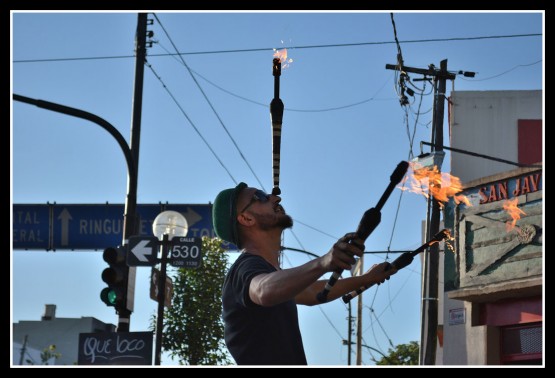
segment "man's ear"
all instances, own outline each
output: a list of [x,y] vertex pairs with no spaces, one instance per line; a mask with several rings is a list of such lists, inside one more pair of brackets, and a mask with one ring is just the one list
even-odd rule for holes
[[246,226],[252,226],[255,222],[255,221],[254,217],[253,217],[247,213],[244,212],[239,214],[238,213],[237,220],[239,223],[240,224]]

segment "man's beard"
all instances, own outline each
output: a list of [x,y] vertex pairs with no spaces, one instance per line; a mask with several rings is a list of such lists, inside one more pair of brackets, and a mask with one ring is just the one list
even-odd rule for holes
[[263,215],[259,214],[255,214],[260,227],[263,230],[269,230],[275,228],[279,228],[282,230],[293,227],[293,219],[289,215],[283,214],[267,214]]

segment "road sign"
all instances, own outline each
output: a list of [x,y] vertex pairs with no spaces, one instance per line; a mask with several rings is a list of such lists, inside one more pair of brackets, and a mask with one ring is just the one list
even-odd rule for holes
[[[150,298],[157,302],[158,302],[158,298],[159,288],[158,284],[159,280],[160,271],[153,267],[151,271]],[[170,278],[166,276],[165,287],[165,293],[164,304],[167,308],[171,308],[171,300],[173,296],[173,284]]]
[[48,250],[50,245],[50,211],[48,205],[13,205],[13,241],[14,249],[18,246],[24,246],[29,249],[44,249]]
[[[124,204],[13,204],[13,250],[102,250],[108,246],[114,246],[122,244],[123,234]],[[137,236],[152,236],[152,224],[157,215],[163,211],[168,210],[177,211],[184,215],[187,220],[189,228],[187,237],[215,236],[212,224],[212,204],[137,204],[137,213],[139,218]]]
[[196,268],[200,267],[202,261],[201,250],[202,242],[200,238],[178,237],[174,237],[172,240],[172,247],[171,247],[169,260],[170,264],[175,267],[192,268]]
[[157,263],[157,253],[159,244],[158,239],[155,237],[131,236],[129,240],[127,258],[127,266],[151,266]]

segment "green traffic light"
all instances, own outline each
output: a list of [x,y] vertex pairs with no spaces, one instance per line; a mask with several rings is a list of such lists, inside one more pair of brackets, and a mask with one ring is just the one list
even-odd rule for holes
[[108,306],[115,306],[117,298],[117,294],[113,289],[106,287],[101,291],[100,296],[101,300]]
[[115,305],[116,304],[117,296],[116,292],[114,290],[110,290],[107,295],[108,301],[113,305]]
[[100,296],[101,300],[109,307],[114,307],[117,314],[126,309],[126,302],[127,284],[129,269],[126,263],[126,248],[122,246],[110,247],[104,250],[103,258],[110,266],[104,269],[101,276],[103,281],[109,285],[101,291]]

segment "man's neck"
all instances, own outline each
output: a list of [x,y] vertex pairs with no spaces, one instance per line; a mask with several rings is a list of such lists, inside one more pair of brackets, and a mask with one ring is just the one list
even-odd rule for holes
[[279,265],[280,243],[258,243],[250,241],[243,244],[243,250],[246,252],[263,257],[266,261],[272,265],[277,269],[280,269]]

